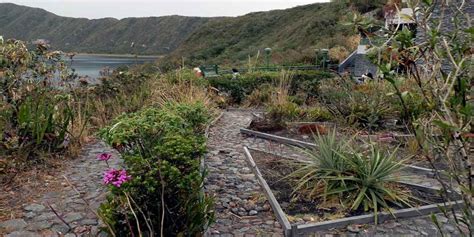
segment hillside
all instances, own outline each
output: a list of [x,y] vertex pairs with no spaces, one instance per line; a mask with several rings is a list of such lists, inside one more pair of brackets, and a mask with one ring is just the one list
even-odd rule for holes
[[298,57],[314,57],[316,48],[331,48],[337,45],[344,46],[351,50],[355,46],[348,42],[348,36],[352,35],[351,30],[346,26],[340,24],[341,17],[348,13],[347,5],[338,3],[319,3],[283,10],[253,13],[238,17],[210,21],[199,30],[194,32],[172,55],[187,56],[193,61],[210,61],[219,62],[226,59],[231,59],[239,61],[248,59],[248,55],[255,55],[259,49],[263,53],[262,49],[270,46],[273,50],[273,59],[282,62],[291,61]]
[[[238,17],[220,17],[210,18],[175,16],[115,19],[109,18],[91,20],[82,18],[61,17],[41,9],[28,7],[7,3],[0,3],[0,34],[7,38],[15,38],[28,41],[39,39],[47,39],[53,48],[68,51],[95,53],[169,54],[173,58],[187,57],[188,62],[209,63],[241,62],[266,47],[271,47],[273,51],[273,60],[277,62],[313,60],[315,48],[331,48],[335,46],[342,46],[349,52],[354,46],[348,38],[351,34],[348,28],[339,24],[341,17],[347,14],[349,10],[346,4],[333,2],[313,4],[282,10],[252,13]],[[135,42],[135,48],[130,48],[131,42]]]
[[[76,18],[62,17],[38,8],[33,8],[7,3],[0,3],[0,34],[7,38],[15,38],[27,41],[32,41],[38,39],[47,39],[55,49],[60,49],[66,51],[71,51],[95,53],[114,53],[121,54],[128,53],[151,54],[165,54],[174,50],[195,30],[207,22],[209,18],[174,16],[135,18],[127,18],[120,20],[109,18],[91,20],[83,18]],[[130,47],[132,42],[136,42],[134,48]]]

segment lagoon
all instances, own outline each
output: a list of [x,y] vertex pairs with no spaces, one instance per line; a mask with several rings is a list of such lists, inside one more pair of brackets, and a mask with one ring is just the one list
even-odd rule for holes
[[79,54],[74,56],[72,61],[68,58],[66,61],[77,74],[84,77],[87,76],[93,79],[98,78],[102,69],[106,68],[115,69],[121,66],[128,66],[137,64],[150,63],[155,61],[160,57],[156,56],[139,56],[135,57],[134,55],[110,55],[88,54]]

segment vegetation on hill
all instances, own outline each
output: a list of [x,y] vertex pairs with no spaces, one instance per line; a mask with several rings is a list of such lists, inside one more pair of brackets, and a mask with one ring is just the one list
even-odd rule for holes
[[173,52],[173,56],[179,57],[184,56],[193,62],[205,62],[212,63],[233,62],[231,63],[246,61],[250,55],[255,56],[259,50],[263,60],[263,49],[267,47],[272,48],[272,62],[277,63],[314,63],[315,49],[322,48],[331,48],[342,45],[348,53],[356,47],[357,41],[352,39],[354,35],[350,28],[340,23],[348,11],[347,4],[343,2],[331,2],[306,5],[284,10],[252,13],[240,17],[211,20],[200,29],[196,31]]
[[[348,2],[336,1],[329,3],[318,3],[282,10],[252,13],[238,17],[218,17],[210,18],[175,16],[115,19],[109,18],[91,20],[82,18],[61,17],[41,9],[26,7],[8,3],[0,3],[0,32],[7,38],[15,38],[30,42],[40,39],[47,39],[53,48],[69,52],[133,54],[169,54],[178,62],[184,56],[187,62],[198,63],[226,63],[245,62],[249,56],[254,56],[268,46],[273,49],[272,60],[276,63],[314,63],[315,49],[337,47],[335,51],[343,56],[353,50],[357,43],[351,28],[340,23],[350,10]],[[258,59],[263,60],[263,55]]]
[[[0,3],[0,33],[6,38],[14,38],[26,41],[34,41],[38,39],[47,39],[53,48],[65,51],[71,51],[92,53],[139,54],[167,54],[175,49],[194,31],[207,22],[207,18],[176,16],[133,18],[127,18],[119,20],[113,18],[93,19],[61,17],[41,9],[22,6],[9,3]],[[130,46],[134,43],[134,47]]]

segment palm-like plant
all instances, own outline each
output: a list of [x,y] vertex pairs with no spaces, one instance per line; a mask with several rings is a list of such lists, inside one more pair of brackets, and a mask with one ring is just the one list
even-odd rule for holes
[[311,189],[310,196],[314,196],[314,194],[326,193],[328,190],[332,190],[338,186],[340,182],[323,178],[326,177],[338,177],[344,171],[348,169],[348,163],[344,160],[342,155],[346,151],[351,140],[339,139],[336,138],[336,131],[334,130],[325,136],[318,134],[314,136],[315,142],[318,148],[310,149],[301,149],[302,153],[306,154],[310,159],[309,161],[300,163],[300,167],[295,171],[289,175],[289,177],[298,179],[298,184],[297,184],[294,192]]
[[400,207],[405,206],[410,206],[410,199],[409,192],[399,188],[394,183],[400,179],[396,175],[402,168],[403,161],[396,161],[395,151],[387,155],[382,152],[375,146],[371,145],[370,153],[366,155],[361,153],[350,153],[340,154],[341,157],[347,164],[348,169],[337,176],[327,176],[322,178],[341,183],[338,188],[329,190],[325,195],[339,195],[349,201],[351,205],[351,210],[358,210],[362,206],[364,211],[374,210],[375,216],[375,220],[377,223],[377,213],[382,207],[390,212],[390,204],[395,205]]
[[410,197],[408,192],[401,189],[394,184],[399,178],[395,176],[401,169],[404,161],[398,161],[395,155],[395,151],[390,154],[386,154],[378,149],[375,145],[369,143],[370,151],[363,153],[359,153],[350,148],[351,139],[336,139],[336,132],[332,131],[329,135],[325,136],[318,135],[314,137],[318,148],[310,150],[302,150],[311,160],[307,162],[301,163],[301,167],[288,176],[292,178],[297,178],[297,182],[295,192],[310,190],[309,196],[314,197],[316,195],[326,200],[327,196],[339,197],[341,203],[348,205],[351,210],[359,210],[362,206],[364,211],[374,210],[375,214],[375,220],[377,223],[377,214],[379,210],[383,208],[390,211],[391,205],[404,206],[410,206]]

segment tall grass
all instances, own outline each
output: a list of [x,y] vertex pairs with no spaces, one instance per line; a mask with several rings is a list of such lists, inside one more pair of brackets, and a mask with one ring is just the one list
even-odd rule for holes
[[213,93],[209,93],[206,82],[202,79],[195,76],[190,70],[184,69],[180,69],[162,76],[156,80],[152,81],[150,85],[151,91],[151,95],[148,101],[151,105],[155,105],[162,106],[171,102],[183,104],[194,104],[198,102],[202,103],[206,108],[210,109],[215,107]]

